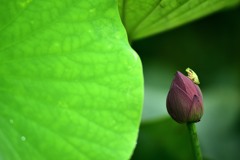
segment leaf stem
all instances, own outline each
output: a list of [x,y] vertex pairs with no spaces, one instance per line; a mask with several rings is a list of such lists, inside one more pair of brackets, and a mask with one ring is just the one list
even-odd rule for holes
[[187,127],[191,138],[191,142],[192,146],[194,152],[195,160],[202,160],[202,156],[199,142],[196,128],[195,123],[187,123]]

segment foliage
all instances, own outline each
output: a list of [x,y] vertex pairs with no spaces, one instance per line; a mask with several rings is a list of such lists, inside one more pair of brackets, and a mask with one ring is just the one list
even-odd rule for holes
[[1,6],[1,25],[0,42],[1,46],[0,63],[1,86],[0,115],[0,159],[8,160],[31,159],[64,159],[68,160],[83,159],[128,159],[135,145],[141,113],[143,94],[143,85],[141,65],[138,56],[129,46],[125,32],[118,15],[117,4],[113,1],[77,1],[73,0],[57,1],[9,1],[5,0]]
[[[65,160],[78,159],[85,160],[89,159],[100,160],[122,160],[129,159],[135,147],[140,120],[143,100],[143,79],[141,61],[128,42],[128,38],[131,41],[164,31],[226,7],[236,4],[237,0],[210,1],[204,0],[197,1],[177,0],[172,1],[168,0],[150,0],[146,3],[142,1],[116,1],[106,0],[92,1],[64,0],[60,1],[48,0],[37,1],[33,0],[3,0],[0,7],[0,89],[1,93],[0,104],[0,159],[7,160],[54,159]],[[166,72],[168,77],[171,72]]]

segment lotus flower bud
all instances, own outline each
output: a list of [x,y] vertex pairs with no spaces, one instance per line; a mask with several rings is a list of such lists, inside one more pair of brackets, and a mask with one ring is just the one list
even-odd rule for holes
[[172,82],[167,98],[167,108],[168,112],[173,119],[179,123],[183,123],[196,122],[200,121],[201,118],[203,114],[203,100],[201,91],[197,84],[196,84],[192,81],[192,77],[189,78],[178,71],[175,76]]

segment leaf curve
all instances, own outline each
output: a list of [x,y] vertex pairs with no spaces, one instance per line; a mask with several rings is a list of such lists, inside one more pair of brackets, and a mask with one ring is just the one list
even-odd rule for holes
[[154,34],[168,30],[181,25],[212,13],[224,8],[226,8],[240,3],[240,0],[150,0],[146,1],[142,0],[133,0],[129,1],[125,0],[119,0],[119,9],[122,21],[128,33],[130,41],[143,38]]

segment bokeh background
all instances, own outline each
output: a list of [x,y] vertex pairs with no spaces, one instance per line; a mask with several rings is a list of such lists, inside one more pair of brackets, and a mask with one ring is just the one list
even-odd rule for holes
[[204,155],[204,159],[215,160],[235,160],[239,159],[240,155],[240,90],[239,92],[240,75],[240,6],[222,11],[180,27],[151,37],[133,42],[132,46],[140,56],[142,60],[145,80],[145,99],[142,119],[137,146],[131,159],[134,160],[158,160],[162,159],[183,160],[193,159],[192,150],[190,144],[190,139],[185,125],[177,123],[170,119],[166,109],[166,98],[171,82],[176,71],[178,70],[185,74],[185,69],[188,67],[192,68],[198,75],[201,83],[200,86],[202,90],[204,98],[204,115],[201,121],[197,125],[201,147]]

